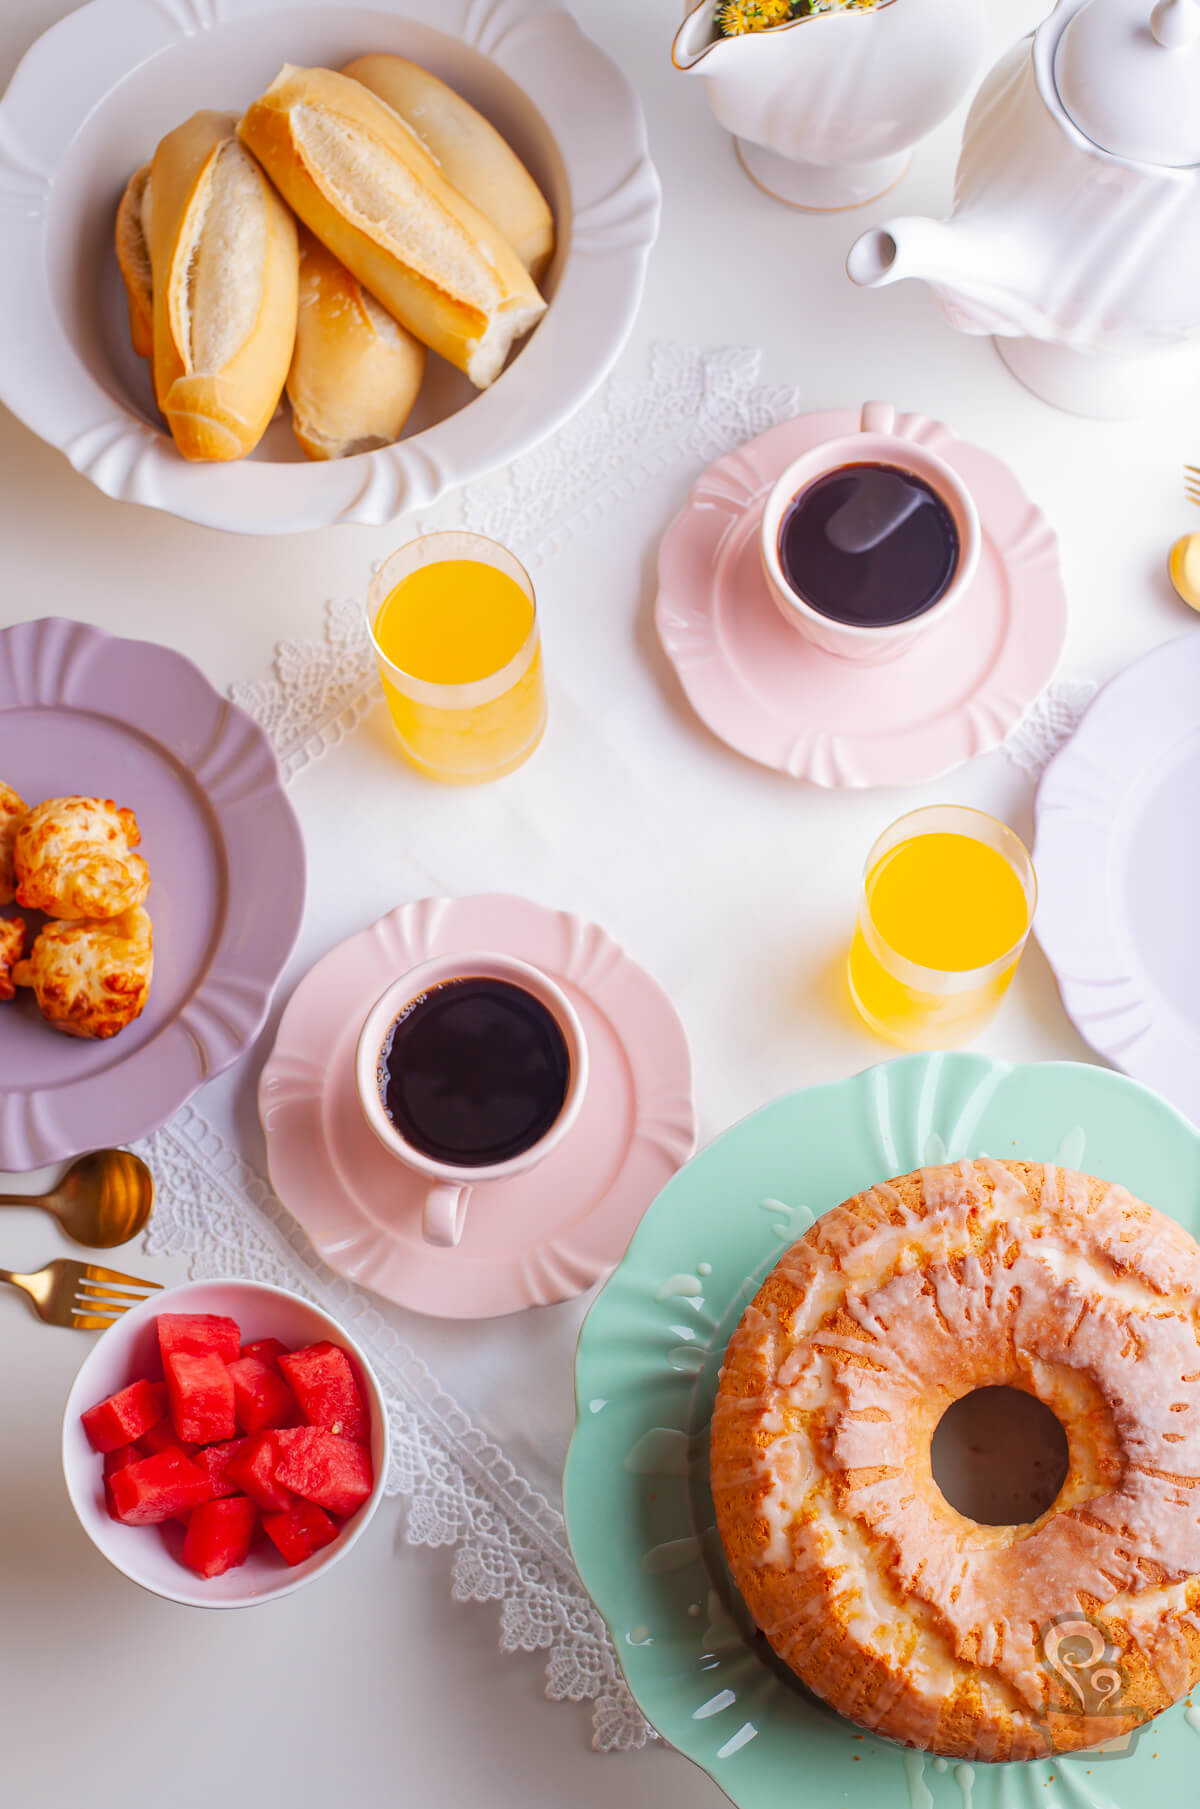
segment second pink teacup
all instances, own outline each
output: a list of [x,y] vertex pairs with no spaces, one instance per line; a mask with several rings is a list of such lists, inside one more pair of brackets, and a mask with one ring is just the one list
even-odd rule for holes
[[[980,525],[973,499],[958,474],[923,441],[898,433],[896,410],[885,403],[868,403],[862,409],[860,431],[815,447],[787,465],[768,494],[760,523],[760,558],[771,595],[781,614],[802,636],[827,653],[852,662],[875,665],[894,658],[944,620],[966,593],[976,572],[980,549]],[[943,583],[931,601],[906,618],[877,621],[847,619],[816,607],[787,568],[782,543],[791,510],[822,480],[866,470],[889,474],[894,490],[911,478],[909,503],[900,502],[899,523],[921,497],[940,505],[946,540],[952,546]],[[859,511],[869,532],[872,518],[869,505]],[[877,535],[883,541],[892,524],[885,520]],[[936,424],[924,423],[924,431],[945,435]],[[832,541],[835,523],[831,519],[827,530]],[[841,511],[852,517],[853,504]],[[898,586],[906,574],[897,569]],[[851,522],[856,532],[863,524]]]

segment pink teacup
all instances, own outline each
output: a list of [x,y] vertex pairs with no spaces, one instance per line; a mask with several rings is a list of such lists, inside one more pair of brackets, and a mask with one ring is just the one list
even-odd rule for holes
[[[356,1049],[356,1085],[365,1119],[380,1143],[408,1167],[429,1178],[433,1184],[426,1194],[422,1212],[422,1234],[428,1243],[448,1247],[460,1243],[474,1186],[524,1173],[535,1167],[565,1138],[578,1116],[587,1083],[588,1059],[584,1033],[575,1010],[561,988],[538,968],[504,955],[470,952],[436,957],[412,969],[390,985],[373,1006],[364,1023]],[[534,1144],[509,1160],[487,1165],[457,1165],[434,1158],[410,1143],[393,1122],[383,1103],[378,1076],[390,1029],[409,1004],[443,983],[468,978],[486,978],[509,982],[537,1000],[553,1017],[567,1046],[569,1075],[564,1102],[551,1128]]]
[[[960,478],[928,445],[895,432],[896,410],[886,403],[865,403],[858,433],[824,443],[801,455],[784,469],[767,496],[761,520],[760,551],[763,570],[773,599],[782,616],[804,637],[827,653],[860,664],[878,664],[895,658],[929,630],[941,623],[966,593],[976,572],[980,549],[980,525],[974,501]],[[789,583],[782,566],[779,547],[780,530],[792,500],[820,478],[847,465],[880,464],[896,467],[924,481],[945,505],[953,521],[958,542],[958,558],[950,584],[930,607],[907,622],[877,626],[840,621],[816,609]]]

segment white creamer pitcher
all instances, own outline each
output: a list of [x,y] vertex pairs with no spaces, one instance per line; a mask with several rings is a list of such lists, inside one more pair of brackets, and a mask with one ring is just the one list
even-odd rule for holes
[[760,187],[797,207],[828,210],[863,204],[891,188],[907,170],[913,144],[940,123],[969,89],[982,57],[982,0],[882,0],[878,6],[811,14],[764,31],[722,38],[715,25],[716,0],[702,0],[690,10],[673,43],[674,66],[703,80],[715,118],[733,134],[743,166]]
[[1128,416],[1178,396],[1200,371],[1200,0],[1113,0],[1060,0],[1049,19],[999,61],[982,86],[966,121],[951,219],[897,218],[859,237],[846,266],[853,281],[875,287],[914,275],[929,282],[951,324],[968,333],[993,334],[1004,361],[1029,388],[1061,408],[1089,416]]

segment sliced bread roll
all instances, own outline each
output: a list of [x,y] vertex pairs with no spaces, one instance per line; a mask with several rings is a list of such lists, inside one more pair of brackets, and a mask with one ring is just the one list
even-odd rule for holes
[[363,56],[346,65],[342,73],[366,86],[396,112],[421,140],[449,182],[505,236],[536,283],[541,280],[554,252],[555,229],[550,207],[529,172],[499,131],[458,93],[417,64],[400,57],[383,53]]
[[150,165],[146,164],[135,172],[128,182],[118,207],[115,228],[115,249],[126,292],[131,339],[135,353],[144,358],[151,358],[153,349],[153,321],[151,264],[145,223],[148,210]]
[[310,459],[338,458],[390,444],[397,438],[417,396],[425,366],[426,348],[364,291],[358,281],[316,238],[301,228],[299,306],[295,347],[287,384],[296,438]]
[[191,460],[226,460],[243,456],[258,443],[279,402],[293,352],[297,319],[298,255],[295,220],[237,136],[234,116],[202,111],[160,141],[151,169],[152,206],[149,237],[153,283],[154,375],[157,400],[180,451]]
[[360,84],[333,71],[285,66],[273,84],[247,109],[238,133],[305,224],[400,323],[484,388],[497,377],[515,341],[529,331],[545,310],[545,303],[508,241],[445,178],[415,135],[391,109]]

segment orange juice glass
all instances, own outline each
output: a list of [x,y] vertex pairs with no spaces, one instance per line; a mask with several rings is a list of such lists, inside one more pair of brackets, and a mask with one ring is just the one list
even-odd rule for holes
[[464,784],[497,779],[523,765],[540,742],[546,723],[546,701],[535,595],[529,577],[514,556],[498,544],[474,533],[454,531],[426,535],[399,550],[382,564],[369,586],[367,616],[388,707],[404,756],[420,771],[445,783]]
[[856,1008],[870,1028],[889,1041],[911,1049],[939,1049],[969,1040],[988,1023],[1011,981],[1031,925],[1036,902],[1036,883],[1032,862],[1022,842],[1007,826],[982,812],[960,806],[934,806],[908,813],[882,834],[868,856],[849,963],[849,986]]

